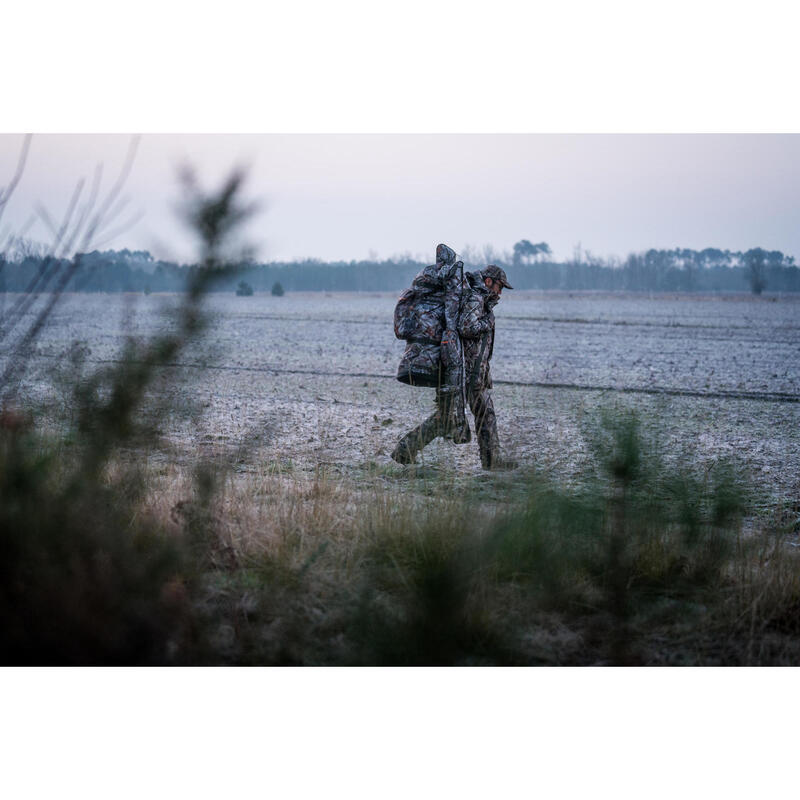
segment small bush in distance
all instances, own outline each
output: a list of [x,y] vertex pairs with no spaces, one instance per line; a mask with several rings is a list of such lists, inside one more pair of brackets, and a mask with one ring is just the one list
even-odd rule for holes
[[284,289],[281,284],[281,283],[276,281],[273,285],[271,289],[271,295],[279,297],[284,295]]
[[254,291],[251,285],[244,281],[240,281],[237,286],[236,295],[239,296],[253,296]]

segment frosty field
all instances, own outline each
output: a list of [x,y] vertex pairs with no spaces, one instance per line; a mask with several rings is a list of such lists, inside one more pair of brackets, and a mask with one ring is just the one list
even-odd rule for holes
[[[800,297],[620,295],[519,292],[506,292],[496,310],[497,330],[492,370],[501,446],[525,466],[540,468],[565,480],[579,480],[587,458],[582,425],[595,408],[620,403],[637,409],[673,458],[691,449],[693,458],[709,465],[722,456],[739,460],[761,491],[776,498],[797,498],[800,487]],[[400,435],[431,412],[433,391],[406,387],[393,379],[404,344],[394,338],[391,319],[396,295],[297,293],[282,297],[213,295],[207,299],[212,321],[200,345],[169,369],[183,380],[172,389],[175,413],[161,431],[167,453],[179,460],[192,451],[237,455],[239,471],[270,465],[301,472],[323,465],[356,479],[379,472],[382,480],[401,481],[407,472],[387,456]],[[167,324],[177,296],[65,295],[39,340],[26,383],[41,404],[58,406],[61,396],[52,371],[69,370],[67,353],[75,342],[84,348],[86,367],[118,357],[126,334],[149,336]],[[476,443],[459,446],[436,440],[424,453],[424,462],[435,470],[471,475],[481,475]]]

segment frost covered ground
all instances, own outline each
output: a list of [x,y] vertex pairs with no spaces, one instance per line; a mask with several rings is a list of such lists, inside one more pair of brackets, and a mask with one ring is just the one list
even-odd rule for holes
[[[597,408],[620,403],[637,409],[672,458],[691,450],[694,460],[709,466],[722,457],[737,458],[764,495],[796,500],[800,493],[800,297],[624,295],[506,291],[497,309],[497,335],[493,364],[495,404],[503,448],[525,465],[538,467],[566,480],[578,480],[586,465],[585,423]],[[413,389],[393,380],[403,344],[394,338],[392,324],[395,294],[295,293],[283,297],[212,295],[207,302],[212,321],[202,344],[171,369],[184,380],[172,397],[177,413],[162,434],[175,459],[194,451],[238,453],[241,471],[270,463],[281,469],[312,470],[323,464],[350,477],[402,482],[407,471],[388,458],[397,438],[431,411],[433,390]],[[126,334],[151,335],[167,324],[177,296],[82,295],[65,296],[39,340],[28,387],[40,398],[58,402],[58,389],[49,385],[51,371],[68,363],[65,354],[74,341],[84,346],[88,365],[117,357]],[[424,462],[440,472],[481,475],[476,443],[459,446],[437,440],[424,452]]]

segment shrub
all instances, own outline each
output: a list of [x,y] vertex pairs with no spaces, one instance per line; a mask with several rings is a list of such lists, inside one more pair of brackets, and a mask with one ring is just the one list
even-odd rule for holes
[[[596,475],[579,489],[568,490],[550,483],[544,475],[533,475],[523,503],[493,521],[467,500],[445,511],[445,501],[400,530],[389,521],[375,530],[373,544],[362,557],[368,567],[351,631],[356,662],[376,664],[663,663],[663,658],[694,663],[720,658],[719,637],[727,641],[723,662],[746,661],[746,646],[732,636],[741,601],[730,602],[739,590],[750,592],[750,578],[743,588],[731,583],[731,574],[741,572],[749,556],[739,545],[745,493],[732,468],[721,464],[706,474],[683,466],[668,466],[660,460],[655,442],[646,436],[636,415],[626,411],[605,411],[584,431],[595,452]],[[794,586],[774,608],[795,608],[797,584],[783,579],[782,586]],[[661,651],[654,655],[649,641],[656,640]],[[770,618],[782,620],[781,611],[772,610]]]
[[240,281],[237,286],[236,293],[237,296],[253,296],[254,291],[251,285],[244,281]]
[[169,531],[169,522],[146,512],[142,503],[147,487],[140,459],[125,459],[122,448],[153,441],[148,423],[148,402],[159,404],[154,394],[162,366],[173,361],[202,331],[205,320],[201,302],[212,283],[230,274],[230,257],[222,248],[225,236],[244,215],[237,202],[241,177],[234,175],[217,195],[204,196],[190,184],[189,219],[202,238],[205,256],[181,302],[174,327],[148,341],[129,338],[121,362],[102,367],[73,386],[76,427],[61,441],[34,429],[25,415],[5,408],[0,426],[0,614],[0,662],[7,664],[159,664],[179,662],[197,649],[190,644],[198,634],[197,619],[190,602],[208,556],[208,503],[214,487],[201,469],[181,536]]
[[273,285],[271,289],[271,294],[278,297],[283,296],[285,292],[280,282],[276,281]]

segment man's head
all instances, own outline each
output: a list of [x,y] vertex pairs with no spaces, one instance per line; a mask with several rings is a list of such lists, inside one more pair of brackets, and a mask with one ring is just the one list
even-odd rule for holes
[[514,289],[508,282],[505,271],[496,265],[488,265],[482,272],[485,286],[499,298],[503,288]]

